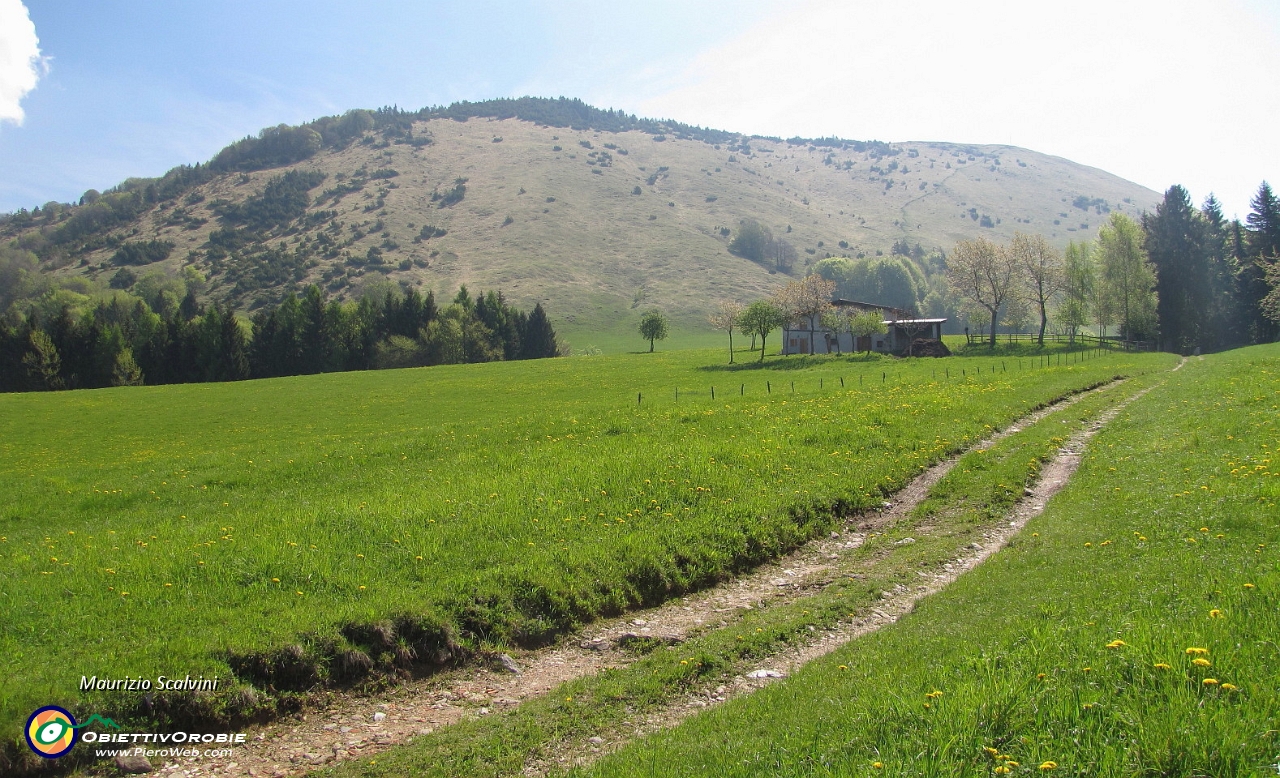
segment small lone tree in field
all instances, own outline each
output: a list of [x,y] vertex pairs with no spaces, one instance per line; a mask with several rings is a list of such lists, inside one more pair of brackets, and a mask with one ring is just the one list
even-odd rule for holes
[[734,357],[732,339],[734,329],[738,326],[743,307],[740,303],[733,301],[721,301],[709,316],[709,321],[715,329],[727,331],[729,338],[730,365],[734,363]]
[[877,310],[862,310],[852,309],[847,316],[847,327],[853,339],[853,349],[857,351],[857,343],[860,338],[867,338],[865,351],[868,355],[871,350],[871,335],[882,335],[888,333],[888,327],[884,322],[882,314]]
[[654,341],[666,339],[668,332],[668,320],[662,312],[656,308],[646,311],[642,316],[639,327],[640,334],[650,342],[650,352],[654,352]]
[[749,305],[742,313],[740,319],[740,324],[744,331],[760,337],[760,360],[762,363],[765,353],[765,341],[769,332],[787,323],[787,316],[785,312],[772,302],[767,300],[757,300]]

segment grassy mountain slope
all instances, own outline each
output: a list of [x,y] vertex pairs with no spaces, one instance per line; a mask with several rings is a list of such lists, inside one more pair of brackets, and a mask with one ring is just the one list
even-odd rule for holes
[[[1044,233],[1055,245],[1091,237],[1109,207],[1133,214],[1154,207],[1158,194],[1099,170],[1014,147],[919,143],[826,145],[738,136],[721,143],[636,130],[611,132],[548,126],[513,118],[429,119],[413,122],[414,143],[390,143],[374,131],[342,149],[327,148],[293,165],[216,175],[177,198],[157,204],[114,232],[110,243],[45,262],[51,273],[111,279],[119,241],[165,240],[175,245],[166,260],[130,269],[139,275],[158,268],[172,274],[191,264],[208,276],[210,299],[228,299],[245,311],[308,283],[319,283],[336,296],[354,296],[374,278],[421,286],[450,297],[459,286],[500,289],[521,308],[541,301],[574,347],[630,348],[640,311],[653,305],[667,310],[679,330],[705,330],[705,314],[717,298],[747,299],[770,293],[787,275],[729,253],[727,245],[742,219],[755,218],[796,247],[795,274],[828,255],[888,254],[897,240],[949,251],[955,241],[980,234],[1004,240],[1018,230]],[[219,215],[263,191],[269,181],[291,168],[326,174],[311,191],[307,217],[275,229],[259,247],[285,248],[292,258],[288,271],[270,269],[280,258],[211,261],[209,235],[227,222]],[[464,197],[451,205],[442,199],[460,179],[466,179]],[[38,227],[17,231],[11,225],[2,232],[30,244]],[[446,234],[414,242],[426,225]],[[366,262],[375,246],[382,253],[380,265]]]

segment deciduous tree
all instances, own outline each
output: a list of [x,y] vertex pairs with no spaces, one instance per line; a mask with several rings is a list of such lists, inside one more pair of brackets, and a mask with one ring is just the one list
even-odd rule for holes
[[996,338],[996,328],[1000,311],[1013,289],[1017,264],[1011,252],[1004,247],[980,237],[974,240],[959,242],[948,259],[947,276],[951,287],[956,293],[978,305],[989,313],[991,327],[989,346],[994,349]]
[[1068,329],[1070,340],[1073,344],[1079,328],[1090,323],[1090,302],[1093,296],[1095,280],[1093,263],[1087,243],[1078,244],[1073,241],[1068,244],[1064,258],[1063,277],[1063,299],[1056,316],[1061,325]]
[[650,352],[654,352],[654,344],[656,340],[662,340],[666,338],[668,333],[668,320],[662,312],[655,308],[647,311],[642,315],[639,326],[639,331],[642,337],[650,341]]
[[1102,283],[1120,325],[1122,337],[1127,340],[1149,339],[1156,334],[1156,276],[1144,247],[1144,235],[1140,224],[1117,210],[1099,232],[1097,247]]
[[868,355],[871,350],[871,338],[876,335],[882,335],[888,333],[888,328],[883,319],[883,315],[878,310],[850,308],[847,314],[847,327],[854,341],[854,346],[856,350],[858,339],[867,338],[865,351]]
[[718,303],[716,307],[709,316],[709,321],[714,328],[728,333],[729,341],[729,363],[734,364],[733,340],[733,330],[738,326],[739,318],[743,310],[742,304],[735,301],[729,301],[725,300]]
[[760,347],[760,362],[764,359],[767,335],[773,330],[787,323],[786,313],[773,302],[769,300],[757,300],[748,305],[740,317],[741,327],[747,332],[759,337]]
[[835,283],[818,275],[810,275],[798,281],[791,281],[775,295],[775,304],[793,319],[804,318],[809,322],[810,354],[814,353],[814,333],[823,314],[832,308]]
[[1030,236],[1016,232],[1010,248],[1022,270],[1025,295],[1014,295],[1024,298],[1024,309],[1027,303],[1033,304],[1039,313],[1040,323],[1038,334],[1038,343],[1043,346],[1048,319],[1048,304],[1062,290],[1065,279],[1061,255],[1047,243],[1042,235]]

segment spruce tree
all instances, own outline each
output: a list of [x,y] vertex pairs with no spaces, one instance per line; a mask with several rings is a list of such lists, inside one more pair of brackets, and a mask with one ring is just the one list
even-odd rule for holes
[[1206,249],[1206,228],[1199,213],[1192,205],[1187,191],[1179,184],[1168,189],[1163,200],[1157,207],[1155,214],[1144,214],[1143,221],[1147,253],[1156,271],[1157,323],[1161,348],[1166,351],[1185,352],[1208,345],[1202,341],[1202,324],[1210,309],[1208,253]]
[[1245,236],[1246,259],[1242,262],[1237,281],[1237,291],[1243,306],[1242,327],[1250,343],[1270,342],[1276,339],[1280,326],[1264,314],[1264,302],[1272,290],[1267,277],[1267,266],[1280,256],[1280,204],[1268,183],[1263,181],[1251,203],[1252,210],[1246,219],[1247,229]]
[[528,359],[552,357],[557,355],[558,349],[556,335],[540,303],[537,303],[528,317],[521,338],[521,359]]

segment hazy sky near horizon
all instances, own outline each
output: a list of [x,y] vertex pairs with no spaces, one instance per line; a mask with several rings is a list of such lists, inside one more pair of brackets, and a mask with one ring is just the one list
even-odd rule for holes
[[846,0],[614,0],[445,0],[418,2],[327,0],[222,0],[214,4],[154,0],[0,0],[0,211],[76,199],[88,188],[105,189],[130,176],[155,176],[176,165],[207,160],[223,146],[268,125],[297,123],[358,107],[393,105],[408,108],[517,95],[578,97],[600,107],[752,134],[1009,144],[1093,165],[1159,191],[1181,182],[1198,204],[1212,190],[1230,215],[1244,216],[1262,179],[1280,187],[1280,4],[1274,0],[1077,0],[1071,3],[921,0],[870,1]]

